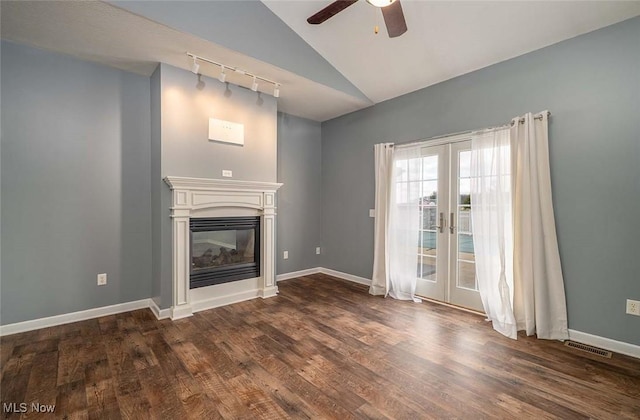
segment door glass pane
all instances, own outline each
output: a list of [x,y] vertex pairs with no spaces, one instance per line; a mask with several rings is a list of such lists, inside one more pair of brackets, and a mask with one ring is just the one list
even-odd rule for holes
[[421,167],[420,175],[421,183],[420,198],[421,224],[420,241],[418,249],[419,259],[418,276],[423,279],[436,282],[437,239],[438,209],[437,210],[438,172],[438,155],[425,156],[420,159]]
[[460,151],[458,158],[458,164],[459,172],[457,181],[458,185],[457,216],[457,234],[458,244],[457,267],[457,286],[463,288],[477,290],[477,285],[475,273],[475,258],[473,244],[473,230],[471,216],[471,209],[472,205],[470,193],[470,175],[471,151]]
[[420,277],[425,280],[436,282],[436,259],[435,255],[423,256],[421,258],[420,268],[421,272]]
[[438,176],[438,156],[434,155],[435,156],[429,156],[423,157],[423,173],[422,180],[437,180]]

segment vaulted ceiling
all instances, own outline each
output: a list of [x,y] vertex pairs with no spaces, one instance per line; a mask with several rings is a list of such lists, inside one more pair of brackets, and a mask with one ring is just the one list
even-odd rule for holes
[[[63,53],[145,75],[151,74],[159,61],[188,70],[191,64],[186,51],[276,80],[282,84],[278,109],[291,114],[322,121],[482,68],[614,23],[640,15],[640,1],[565,1],[549,2],[531,1],[497,2],[475,1],[401,1],[409,30],[404,35],[391,39],[387,37],[380,10],[362,0],[320,25],[307,25],[306,18],[326,6],[331,1],[94,1],[66,2],[1,1],[0,5],[2,38],[8,40]],[[200,70],[203,75],[218,77],[219,67],[203,64]],[[246,86],[251,83],[233,75],[229,81]],[[262,92],[271,93],[270,86],[260,86]],[[376,35],[373,30],[374,25],[380,25],[380,33]]]

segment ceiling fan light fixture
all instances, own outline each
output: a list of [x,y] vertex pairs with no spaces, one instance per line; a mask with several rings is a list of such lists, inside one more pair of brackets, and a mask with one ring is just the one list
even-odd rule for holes
[[386,7],[390,5],[396,1],[397,0],[367,0],[368,3],[376,7],[381,8]]

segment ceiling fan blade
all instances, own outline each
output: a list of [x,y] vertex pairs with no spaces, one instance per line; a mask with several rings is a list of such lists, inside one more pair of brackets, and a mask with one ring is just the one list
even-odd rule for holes
[[307,19],[308,24],[318,24],[322,23],[335,15],[353,4],[359,0],[338,0],[330,4],[326,7]]
[[392,38],[397,37],[403,34],[407,31],[407,27],[403,12],[402,7],[399,0],[398,0],[390,5],[382,8],[382,12],[389,37]]

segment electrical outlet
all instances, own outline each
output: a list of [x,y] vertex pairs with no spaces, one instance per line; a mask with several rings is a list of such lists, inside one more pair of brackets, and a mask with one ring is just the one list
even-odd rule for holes
[[97,285],[99,286],[106,285],[107,283],[107,273],[97,274]]
[[284,251],[283,254],[283,259],[287,259],[289,258],[289,254],[288,251]]
[[232,171],[230,170],[222,170],[222,176],[225,177],[232,177]]
[[626,304],[626,313],[628,314],[640,316],[640,301],[633,300],[629,299],[627,299]]
[[321,247],[316,247],[316,253],[317,255],[321,254]]

